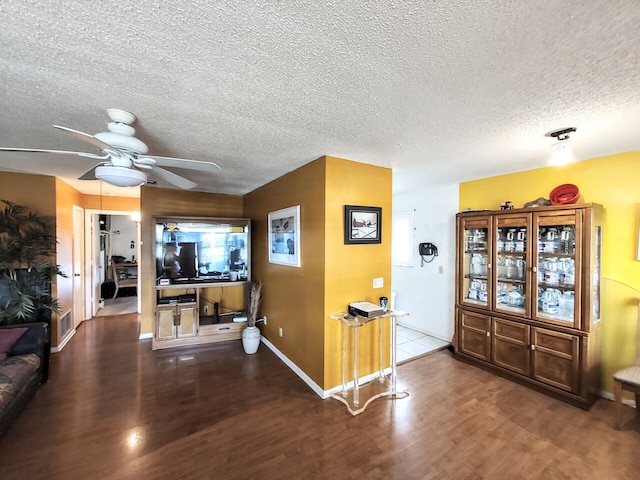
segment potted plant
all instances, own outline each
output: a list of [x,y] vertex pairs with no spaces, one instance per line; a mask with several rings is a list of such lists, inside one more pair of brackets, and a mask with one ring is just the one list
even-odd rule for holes
[[51,312],[58,313],[58,302],[51,294],[51,279],[56,275],[65,276],[57,265],[51,260],[55,254],[55,240],[54,218],[47,216],[42,216],[30,211],[25,207],[6,200],[0,200],[6,206],[0,213],[0,324],[10,324],[37,321],[49,321]]
[[256,324],[263,320],[257,318],[258,312],[261,301],[262,282],[250,282],[248,290],[247,313],[247,320],[248,324],[242,334],[242,341],[244,350],[248,354],[253,354],[257,352],[260,342],[261,333]]

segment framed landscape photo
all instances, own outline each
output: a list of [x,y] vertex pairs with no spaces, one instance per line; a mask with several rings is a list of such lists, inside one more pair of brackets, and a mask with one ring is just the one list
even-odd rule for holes
[[381,207],[362,206],[345,205],[344,218],[344,244],[372,244],[381,243]]
[[301,247],[300,224],[300,207],[299,205],[268,213],[268,232],[269,262],[271,263],[297,267],[301,267],[300,254]]

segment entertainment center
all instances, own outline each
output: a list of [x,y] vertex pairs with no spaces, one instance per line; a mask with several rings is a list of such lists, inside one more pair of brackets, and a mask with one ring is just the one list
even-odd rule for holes
[[245,300],[245,288],[251,280],[250,243],[250,219],[240,218],[193,217],[154,217],[155,241],[156,279],[154,289],[156,293],[154,332],[152,346],[153,350],[239,339],[246,325]]

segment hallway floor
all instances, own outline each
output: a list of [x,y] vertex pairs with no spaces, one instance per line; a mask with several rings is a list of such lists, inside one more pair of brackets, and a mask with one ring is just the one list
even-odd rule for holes
[[426,354],[435,351],[446,348],[450,343],[404,326],[398,324],[397,329],[397,336],[396,347],[397,363],[401,363]]
[[99,309],[95,317],[114,316],[126,314],[136,313],[138,300],[137,296],[128,296],[126,297],[120,297],[113,299],[106,299],[104,302],[104,307]]

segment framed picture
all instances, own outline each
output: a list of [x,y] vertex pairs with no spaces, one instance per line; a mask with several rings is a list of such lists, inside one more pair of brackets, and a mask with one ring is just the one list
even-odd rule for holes
[[301,248],[300,225],[300,205],[268,213],[268,228],[269,262],[272,263],[297,267],[301,267],[300,254]]
[[376,207],[345,205],[344,220],[344,244],[370,244],[381,243],[381,207]]

